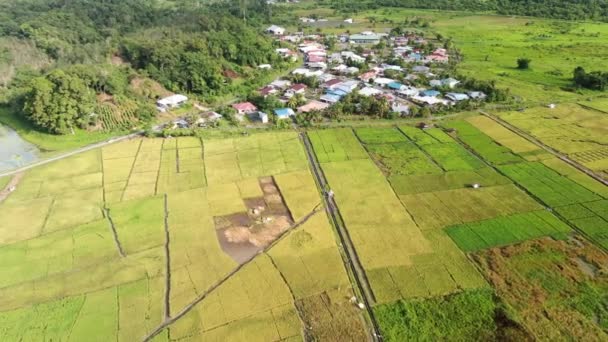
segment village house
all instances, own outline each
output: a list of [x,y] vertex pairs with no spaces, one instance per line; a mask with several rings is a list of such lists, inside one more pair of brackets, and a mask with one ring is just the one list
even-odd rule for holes
[[257,107],[251,103],[249,102],[244,102],[240,103],[232,104],[232,108],[236,110],[238,114],[243,115],[251,113],[257,111]]
[[383,77],[379,77],[374,79],[374,84],[375,84],[382,87],[387,87],[388,85],[389,84],[395,82],[395,80],[388,78]]
[[297,111],[300,113],[307,113],[313,111],[321,111],[329,107],[329,104],[314,100],[313,100],[308,103],[302,106],[298,107]]
[[164,112],[170,109],[179,107],[184,104],[188,101],[188,97],[185,96],[180,94],[176,94],[158,100],[156,103],[157,105],[157,109],[162,112]]
[[372,87],[366,87],[362,89],[359,92],[360,95],[368,97],[370,96],[374,96],[378,95],[382,93],[382,91]]
[[291,84],[291,82],[287,80],[285,80],[277,79],[270,84],[270,86],[275,88],[278,89],[284,89],[288,88]]
[[377,76],[377,73],[374,71],[369,71],[365,73],[364,73],[359,76],[359,79],[364,82],[368,83],[369,81]]
[[471,91],[466,94],[472,99],[477,100],[483,100],[486,98],[486,94],[482,92],[478,91]]
[[290,117],[295,115],[295,112],[290,108],[281,108],[279,109],[275,109],[274,112],[278,119],[287,119]]
[[258,90],[259,94],[265,97],[272,95],[276,95],[278,92],[279,91],[275,88],[271,86],[267,86]]
[[272,25],[266,29],[266,32],[271,34],[280,36],[284,35],[285,31],[285,29],[279,26],[276,25]]
[[458,102],[470,99],[468,98],[470,97],[466,94],[462,93],[447,93],[444,97],[452,101],[457,102]]
[[341,80],[337,79],[333,79],[328,81],[323,84],[323,88],[329,89],[333,89],[339,86],[342,82]]
[[286,91],[284,95],[289,98],[293,97],[295,95],[300,94],[304,94],[307,88],[308,87],[304,84],[294,84]]
[[406,115],[409,114],[409,107],[406,103],[396,101],[391,104],[391,110],[402,115]]
[[265,124],[269,122],[269,118],[267,113],[259,111],[261,112],[258,112],[258,117],[261,122]]
[[447,78],[441,80],[442,85],[451,89],[458,85],[461,82],[453,78]]
[[355,34],[350,36],[349,39],[350,43],[359,44],[373,44],[371,45],[378,44],[380,41],[380,36],[372,33],[373,34]]

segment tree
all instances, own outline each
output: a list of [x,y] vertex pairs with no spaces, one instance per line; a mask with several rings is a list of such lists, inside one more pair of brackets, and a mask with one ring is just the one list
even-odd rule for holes
[[95,95],[80,78],[67,74],[62,70],[58,69],[43,77],[39,77],[32,80],[28,91],[25,95],[23,111],[27,118],[37,126],[52,133],[59,134],[66,134],[72,132],[74,127],[86,128],[96,103]]
[[581,66],[574,69],[573,77],[573,81],[576,86],[594,90],[598,90],[603,91],[608,87],[608,72],[604,72],[596,71],[587,73]]
[[529,69],[531,61],[529,58],[518,58],[517,61],[517,68],[521,70]]

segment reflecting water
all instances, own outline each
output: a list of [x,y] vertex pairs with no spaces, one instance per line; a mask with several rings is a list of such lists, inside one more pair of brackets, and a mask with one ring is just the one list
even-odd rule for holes
[[39,158],[39,150],[33,145],[25,141],[13,130],[0,124],[0,172],[16,168],[32,162]]

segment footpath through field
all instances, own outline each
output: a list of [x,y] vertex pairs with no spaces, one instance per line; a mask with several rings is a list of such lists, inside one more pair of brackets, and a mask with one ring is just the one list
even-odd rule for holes
[[371,336],[373,341],[382,341],[380,330],[371,305],[375,302],[373,294],[363,268],[360,262],[355,249],[343,221],[336,203],[329,189],[328,182],[313,151],[311,143],[306,133],[299,132],[316,182],[323,193],[322,196],[325,203],[326,212],[331,219],[337,231],[349,267],[354,277],[355,282],[368,315],[373,331]]

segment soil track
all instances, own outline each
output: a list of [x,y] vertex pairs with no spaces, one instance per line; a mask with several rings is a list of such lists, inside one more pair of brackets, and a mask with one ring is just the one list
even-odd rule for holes
[[341,244],[347,263],[347,265],[354,276],[355,284],[360,294],[371,324],[373,331],[370,338],[374,341],[382,341],[381,333],[371,305],[376,302],[363,267],[361,264],[349,234],[345,226],[337,205],[333,197],[326,194],[325,191],[329,189],[328,183],[315,155],[310,141],[305,133],[299,133],[304,145],[311,168],[316,182],[323,194],[323,198],[326,204],[326,211],[332,222],[340,239]]
[[0,202],[4,201],[8,196],[12,193],[11,188],[15,187],[19,184],[21,180],[24,175],[24,173],[16,173],[9,182],[5,187],[5,188],[0,191]]
[[[248,260],[238,266],[233,270],[210,287],[204,292],[192,301],[181,310],[171,317],[165,317],[165,320],[154,330],[143,339],[144,342],[150,341],[168,327],[184,316],[194,308],[199,303],[244,267],[253,261],[258,254],[261,254],[266,252],[285,237],[290,232],[296,229],[308,221],[313,216],[321,210],[321,204],[319,204],[308,214],[289,228],[271,244],[259,253],[253,256]],[[169,241],[167,240],[166,248],[169,248]],[[166,288],[170,291],[170,287]],[[169,267],[169,262],[166,266]],[[168,278],[168,285],[170,281]]]

